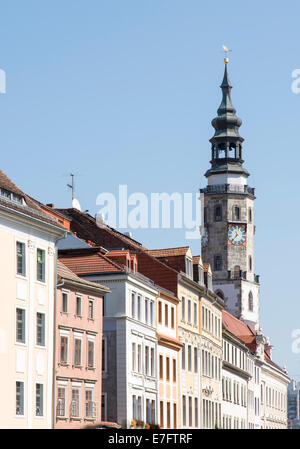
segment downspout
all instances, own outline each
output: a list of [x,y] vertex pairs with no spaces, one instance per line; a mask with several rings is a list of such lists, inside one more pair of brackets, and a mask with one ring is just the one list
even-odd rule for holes
[[54,308],[53,331],[54,329],[53,336],[53,370],[52,393],[52,427],[54,430],[55,416],[55,409],[56,411],[55,402],[56,380],[56,320],[56,314],[57,292],[57,288],[62,286],[64,284],[64,280],[59,284],[57,284],[57,260],[58,262],[57,245],[58,241],[63,239],[67,237],[68,232],[66,231],[63,236],[56,239],[55,242],[55,255],[56,257],[54,275]]

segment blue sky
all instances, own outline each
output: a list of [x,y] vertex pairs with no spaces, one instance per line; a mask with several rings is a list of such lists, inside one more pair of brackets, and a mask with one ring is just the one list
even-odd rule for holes
[[[244,121],[239,133],[245,138],[244,147],[245,166],[250,172],[249,185],[256,188],[255,220],[257,225],[255,271],[261,275],[261,304],[262,328],[274,345],[273,358],[281,364],[286,363],[290,375],[300,379],[300,354],[292,354],[291,331],[300,327],[299,272],[299,154],[300,96],[291,92],[292,71],[300,66],[299,2],[247,1],[208,2],[175,0],[39,1],[0,2],[0,68],[7,73],[7,93],[0,96],[0,132],[1,168],[25,191],[45,203],[54,202],[57,207],[71,207],[70,192],[66,186],[69,172],[76,173],[76,195],[82,207],[94,215],[97,210],[96,197],[101,192],[117,193],[119,184],[128,184],[128,192],[195,192],[205,185],[204,173],[209,166],[210,151],[209,138],[214,134],[210,122],[215,115],[221,99],[220,85],[223,74],[222,43],[231,48],[229,72],[233,86],[232,99],[238,115]],[[185,241],[185,230],[166,230],[136,229],[133,236],[150,248],[191,245],[194,254],[200,254],[200,240]]]

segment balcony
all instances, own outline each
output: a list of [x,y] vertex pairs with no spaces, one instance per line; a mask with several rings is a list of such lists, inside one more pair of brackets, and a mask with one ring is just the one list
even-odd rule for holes
[[200,193],[209,194],[237,193],[238,194],[249,194],[254,196],[255,192],[255,188],[252,188],[246,185],[226,184],[217,184],[215,185],[208,185],[207,187],[200,189]]

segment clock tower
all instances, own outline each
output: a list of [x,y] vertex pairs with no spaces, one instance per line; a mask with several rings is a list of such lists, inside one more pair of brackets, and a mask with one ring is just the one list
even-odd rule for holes
[[255,232],[254,219],[254,189],[248,186],[249,173],[243,166],[243,150],[242,145],[244,140],[239,134],[239,128],[243,122],[236,115],[236,111],[232,104],[231,97],[231,91],[232,87],[228,76],[228,59],[224,58],[225,70],[221,86],[222,94],[222,100],[217,112],[217,116],[212,121],[215,132],[211,140],[211,167],[205,174],[207,181],[207,187],[200,189],[202,206],[202,222],[201,231],[202,261],[210,263],[213,274],[213,287],[215,292],[224,299],[226,309],[235,316],[248,324],[255,329],[259,328],[260,305],[259,296],[259,276],[254,273],[254,236]]

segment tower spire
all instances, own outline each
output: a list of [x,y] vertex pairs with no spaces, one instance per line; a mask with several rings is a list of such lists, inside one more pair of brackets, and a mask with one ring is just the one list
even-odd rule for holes
[[243,122],[236,114],[236,110],[232,104],[231,95],[232,86],[228,74],[228,64],[229,60],[227,57],[228,47],[223,46],[227,56],[224,59],[224,75],[220,87],[222,91],[222,98],[221,103],[217,111],[217,116],[213,119],[211,123],[215,130],[214,136],[210,139],[212,154],[211,163],[212,167],[206,174],[206,176],[216,172],[241,171],[248,176],[248,172],[242,167],[242,143],[244,140],[239,133],[239,128]]

